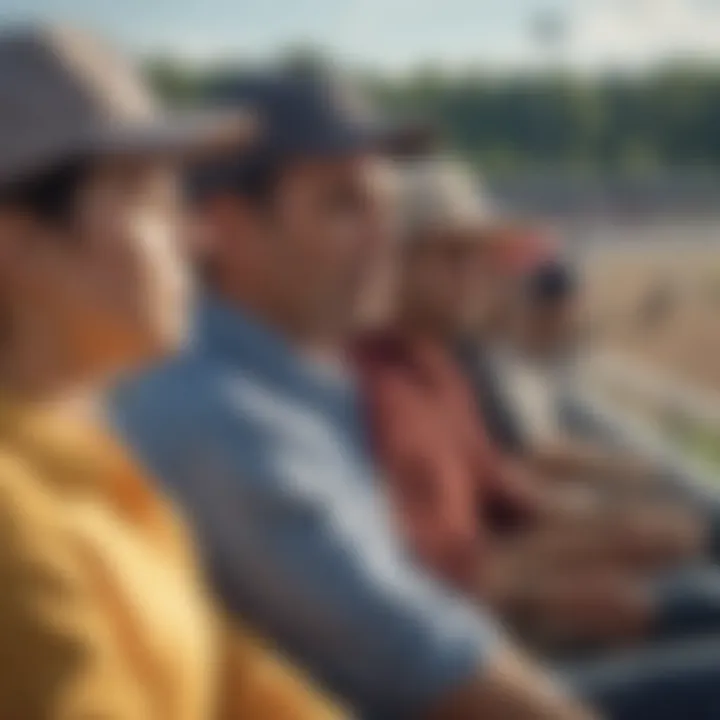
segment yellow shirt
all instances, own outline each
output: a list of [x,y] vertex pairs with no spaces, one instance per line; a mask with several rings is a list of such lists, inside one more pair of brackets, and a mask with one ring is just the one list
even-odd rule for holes
[[120,450],[98,432],[50,411],[0,405],[0,720],[196,720],[241,718],[251,720],[331,720],[341,715],[245,631],[216,618],[201,588],[189,543],[173,510],[150,487]]

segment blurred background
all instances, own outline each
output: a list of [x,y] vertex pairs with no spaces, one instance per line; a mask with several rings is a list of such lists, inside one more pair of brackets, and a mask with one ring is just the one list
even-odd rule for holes
[[0,0],[1,25],[31,20],[62,21],[102,32],[137,57],[169,103],[192,104],[212,83],[258,63],[277,63],[303,68],[331,65],[353,74],[388,109],[437,121],[452,147],[475,166],[493,193],[506,205],[552,229],[582,273],[584,315],[592,348],[582,377],[628,417],[649,424],[694,461],[720,469],[720,71],[720,0],[266,0],[254,3],[231,0]]

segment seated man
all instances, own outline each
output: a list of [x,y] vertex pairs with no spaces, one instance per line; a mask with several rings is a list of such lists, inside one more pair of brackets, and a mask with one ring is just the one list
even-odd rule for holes
[[[556,479],[598,480],[617,489],[631,490],[639,485],[644,491],[651,486],[657,472],[650,462],[629,456],[616,449],[585,441],[570,433],[564,425],[560,407],[562,391],[572,379],[581,325],[577,276],[566,261],[556,255],[535,264],[524,272],[517,283],[508,310],[504,335],[497,357],[483,359],[494,383],[499,386],[497,391],[506,413],[512,416],[514,446],[508,449],[522,456],[539,472]],[[482,390],[483,382],[478,382],[479,401],[485,405],[487,392]],[[466,349],[466,359],[472,371],[472,350]]]
[[687,527],[687,515],[655,507],[607,508],[590,495],[578,495],[568,488],[553,488],[496,449],[476,411],[470,389],[452,356],[454,341],[473,320],[477,305],[477,266],[493,241],[491,223],[475,196],[473,183],[461,167],[439,157],[413,165],[405,175],[403,241],[398,251],[396,305],[386,326],[361,338],[356,353],[363,380],[375,447],[390,480],[390,494],[408,544],[427,567],[505,613],[543,613],[576,625],[575,632],[627,640],[629,635],[647,635],[657,609],[642,591],[643,574],[675,563],[695,551],[696,536]]
[[0,388],[0,717],[11,720],[336,720],[343,716],[237,622],[229,623],[215,613],[186,528],[154,484],[118,447],[93,411],[98,388],[124,368],[147,362],[176,344],[185,325],[185,275],[175,248],[176,195],[173,191],[178,158],[205,147],[248,139],[246,118],[238,129],[229,118],[194,127],[157,114],[147,88],[129,66],[92,37],[65,28],[15,32],[0,39],[0,309],[3,325]]
[[532,447],[547,447],[561,442],[568,434],[561,425],[558,400],[559,388],[572,372],[576,349],[576,336],[579,328],[578,307],[576,300],[576,279],[568,266],[558,259],[541,263],[521,279],[516,295],[504,354],[497,370],[505,392],[519,422],[521,433]]
[[[467,328],[457,343],[456,357],[472,386],[477,405],[487,424],[487,430],[497,445],[549,479],[599,481],[614,490],[646,490],[656,482],[659,470],[648,460],[569,435],[561,425],[556,392],[569,373],[580,330],[577,277],[555,248],[548,249],[543,242],[524,231],[514,236],[503,233],[501,242],[496,242],[477,268],[481,300],[474,327]],[[495,217],[496,232],[502,233],[509,221],[506,217]]]
[[[356,296],[384,234],[385,205],[377,190],[378,136],[352,103],[325,83],[281,77],[259,77],[231,89],[233,99],[253,102],[264,121],[263,139],[252,158],[231,161],[204,174],[196,200],[206,232],[204,286],[193,344],[171,361],[117,391],[114,404],[114,421],[132,446],[180,500],[197,527],[217,587],[230,611],[250,618],[368,718],[451,718],[458,720],[574,720],[590,716],[567,690],[557,689],[533,663],[523,660],[490,619],[412,565],[396,539],[369,449],[353,372],[342,360],[347,332],[356,312]],[[713,704],[712,665],[685,661],[664,687],[657,673],[645,673],[642,678],[572,677],[574,691],[612,709],[612,718],[633,718],[659,692],[673,711],[693,693],[701,700],[691,718],[704,718]]]
[[[506,327],[507,335],[503,351],[485,362],[473,363],[483,354],[480,348],[464,350],[465,368],[475,373],[478,401],[487,406],[488,391],[483,391],[483,377],[496,387],[497,398],[514,424],[516,442],[509,451],[545,477],[589,485],[615,502],[648,504],[651,499],[685,509],[700,535],[704,535],[703,550],[715,563],[720,557],[720,498],[712,483],[698,479],[652,445],[640,441],[612,416],[594,412],[592,387],[583,388],[582,356],[588,352],[578,344],[580,303],[578,281],[567,261],[558,258],[541,263],[523,277]],[[621,421],[623,413],[621,404],[615,413]],[[590,401],[584,391],[590,390]]]

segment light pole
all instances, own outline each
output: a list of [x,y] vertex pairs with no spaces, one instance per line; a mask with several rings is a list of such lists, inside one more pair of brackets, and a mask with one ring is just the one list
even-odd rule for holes
[[537,13],[532,20],[530,30],[534,43],[538,46],[550,69],[562,72],[565,68],[565,50],[569,27],[567,18],[563,12],[556,8],[547,8]]

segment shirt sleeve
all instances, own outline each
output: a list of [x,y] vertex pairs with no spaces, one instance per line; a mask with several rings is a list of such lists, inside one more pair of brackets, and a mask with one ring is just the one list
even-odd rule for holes
[[[373,501],[373,492],[344,491],[342,473],[297,454],[286,454],[282,445],[268,447],[268,437],[245,426],[240,417],[194,418],[193,430],[179,431],[183,419],[193,415],[177,411],[162,417],[138,414],[127,403],[114,409],[116,423],[132,447],[175,492],[195,522],[197,533],[209,560],[220,595],[232,614],[241,614],[288,651],[318,679],[366,715],[379,718],[411,715],[474,677],[494,655],[498,635],[490,619],[414,567],[406,557],[390,529],[390,520]],[[298,480],[303,475],[320,480],[314,484]],[[335,486],[331,499],[320,488]]]
[[515,455],[523,455],[528,448],[528,443],[516,412],[502,385],[502,378],[491,358],[481,351],[471,348],[461,349],[458,357],[461,366],[470,382],[478,413],[483,417],[489,435],[495,444],[506,452]]
[[58,508],[51,498],[22,467],[3,459],[0,465],[0,622],[0,717],[28,720],[67,720],[79,718],[103,718],[108,720],[154,720],[158,717],[151,709],[150,696],[139,677],[123,665],[116,650],[115,641],[88,585],[76,552],[59,526]]
[[423,421],[423,407],[418,408],[415,394],[403,376],[391,368],[374,368],[368,375],[365,394],[366,415],[375,456],[384,469],[384,487],[390,497],[407,544],[422,556],[426,538],[430,544],[440,528],[453,528],[460,532],[464,510],[455,513],[457,502],[465,499],[455,491],[455,485],[440,482],[430,469],[423,453],[418,451],[418,434],[428,436]]

